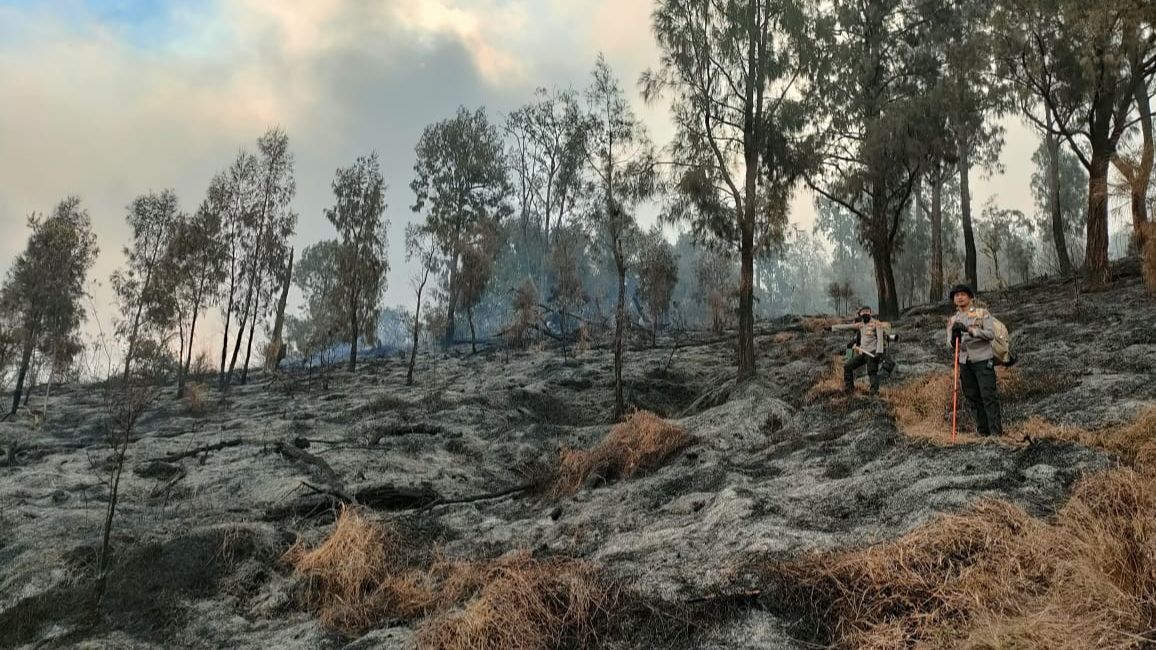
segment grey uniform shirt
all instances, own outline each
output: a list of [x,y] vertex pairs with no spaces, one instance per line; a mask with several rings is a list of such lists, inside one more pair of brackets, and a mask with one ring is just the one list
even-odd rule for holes
[[986,361],[992,359],[994,355],[991,343],[995,336],[993,319],[990,313],[985,309],[973,307],[964,312],[958,310],[947,323],[947,344],[954,349],[951,331],[956,322],[962,323],[970,330],[962,335],[959,354],[959,363]]
[[884,352],[885,338],[884,326],[880,321],[873,319],[867,323],[859,321],[851,323],[831,326],[833,331],[856,329],[860,331],[859,346],[862,351],[878,356]]

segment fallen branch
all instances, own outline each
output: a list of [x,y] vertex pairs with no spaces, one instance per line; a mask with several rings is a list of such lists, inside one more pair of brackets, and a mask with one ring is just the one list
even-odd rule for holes
[[428,423],[401,423],[403,424],[388,425],[373,429],[369,443],[371,447],[377,445],[383,438],[404,435],[416,434],[433,435],[440,435],[446,433],[445,429],[439,425]]
[[171,463],[185,458],[199,456],[200,454],[218,450],[230,447],[240,446],[243,442],[241,438],[236,438],[208,445],[204,445],[184,452],[169,454],[163,457],[150,459],[146,462],[157,461]]
[[291,440],[275,442],[274,449],[283,456],[295,461],[304,466],[312,474],[328,485],[328,493],[338,496],[345,502],[352,502],[353,500],[344,490],[343,483],[331,466],[324,460],[297,447]]
[[757,600],[762,595],[762,591],[757,589],[728,594],[718,594],[696,597],[682,600],[683,604],[692,604],[715,603],[722,602],[740,604],[748,604]]

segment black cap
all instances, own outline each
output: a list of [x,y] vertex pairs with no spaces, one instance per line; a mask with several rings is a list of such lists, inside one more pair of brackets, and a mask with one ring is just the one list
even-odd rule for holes
[[864,310],[873,311],[872,307],[868,305],[862,305],[856,310],[856,314],[857,313],[864,311]]
[[974,294],[971,288],[965,284],[958,284],[953,286],[948,293],[949,300],[953,300],[956,293],[966,293],[969,297],[974,299]]

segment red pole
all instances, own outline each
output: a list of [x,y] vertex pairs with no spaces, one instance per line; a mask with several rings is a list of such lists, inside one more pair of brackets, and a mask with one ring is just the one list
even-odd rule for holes
[[955,341],[953,381],[953,399],[952,422],[952,434],[951,439],[953,444],[955,444],[957,429],[958,384],[959,382],[959,356],[960,338],[956,337]]

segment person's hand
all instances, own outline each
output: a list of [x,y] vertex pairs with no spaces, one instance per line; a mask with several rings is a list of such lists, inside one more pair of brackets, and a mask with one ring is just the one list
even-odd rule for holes
[[968,333],[969,330],[967,326],[959,322],[955,322],[952,328],[952,332],[953,336],[958,337],[962,336],[964,333]]

